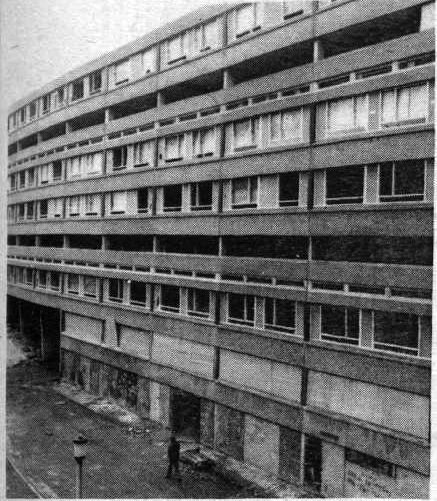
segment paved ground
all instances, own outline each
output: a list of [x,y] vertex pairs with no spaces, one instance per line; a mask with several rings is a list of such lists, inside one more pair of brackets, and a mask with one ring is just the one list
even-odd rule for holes
[[[72,439],[81,433],[89,439],[89,453],[86,459],[84,493],[85,497],[102,498],[211,498],[254,497],[253,491],[246,491],[216,475],[196,472],[186,467],[182,469],[182,483],[166,479],[166,452],[168,432],[151,423],[146,426],[153,431],[149,434],[132,434],[121,424],[110,421],[71,401],[54,391],[53,386],[58,374],[48,371],[34,359],[17,362],[7,368],[7,454],[19,470],[36,489],[47,497],[74,498],[74,480],[75,464],[72,454]],[[15,476],[8,471],[7,481],[9,493],[20,487]]]
[[22,479],[15,471],[10,464],[8,460],[6,463],[6,474],[7,478],[6,495],[7,499],[23,499],[38,498],[33,492]]

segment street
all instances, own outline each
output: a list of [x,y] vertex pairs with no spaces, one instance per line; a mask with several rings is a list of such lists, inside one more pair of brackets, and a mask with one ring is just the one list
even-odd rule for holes
[[[15,359],[7,368],[7,453],[21,473],[35,489],[47,497],[74,498],[75,465],[72,452],[72,439],[81,434],[89,439],[88,453],[84,465],[84,497],[101,498],[211,498],[254,497],[254,492],[243,489],[212,473],[201,473],[182,465],[182,482],[166,479],[168,431],[151,422],[146,425],[151,433],[131,433],[127,427],[101,416],[55,392],[53,385],[59,376],[54,372],[50,372],[34,358],[24,360],[16,349],[19,344],[14,338],[15,349],[9,351],[13,352]],[[19,481],[9,467],[7,473],[8,492],[11,496],[34,497]]]

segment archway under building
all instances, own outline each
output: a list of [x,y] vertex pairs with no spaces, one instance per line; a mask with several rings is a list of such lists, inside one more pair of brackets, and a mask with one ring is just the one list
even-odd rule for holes
[[201,410],[200,398],[182,390],[174,388],[171,388],[170,397],[170,423],[171,429],[179,435],[198,441],[200,436],[200,408]]

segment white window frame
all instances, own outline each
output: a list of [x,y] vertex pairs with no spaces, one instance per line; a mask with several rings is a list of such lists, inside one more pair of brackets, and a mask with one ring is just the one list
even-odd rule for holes
[[[155,142],[152,138],[152,140],[148,140],[140,142],[134,144],[134,167],[154,166]],[[144,162],[147,158],[149,159]]]
[[[429,110],[430,106],[429,91],[429,81],[421,83],[389,89],[382,90],[379,95],[379,105],[380,123],[382,127],[391,127],[416,124],[429,123]],[[419,87],[424,87],[427,101],[426,102],[426,115],[422,118],[410,118],[403,119],[399,118],[399,94],[404,90],[410,90],[409,101],[411,101],[411,89]],[[394,92],[394,120],[384,120],[384,94],[390,92]]]
[[[232,123],[233,151],[235,152],[244,151],[249,149],[253,149],[258,147],[260,140],[260,121],[259,117],[253,117],[246,119],[237,121]],[[242,144],[237,145],[238,141],[237,134],[237,127],[245,122],[249,122],[249,133],[251,137],[249,142],[245,142]]]
[[[360,95],[350,96],[333,100],[328,101],[326,104],[326,130],[329,135],[341,135],[350,132],[368,131],[369,125],[369,94]],[[334,103],[340,101],[344,101],[352,99],[353,115],[353,123],[352,127],[338,128],[333,129],[330,123],[330,106]],[[366,118],[366,122],[365,127],[357,123],[357,119],[359,115],[357,113],[357,103],[358,99],[363,98],[364,96],[364,109]]]
[[[255,325],[256,311],[256,305],[255,296],[248,294],[232,293],[228,293],[226,297],[227,297],[227,304],[226,319],[227,323],[232,324],[247,326],[254,327]],[[239,295],[244,297],[243,312],[242,318],[236,318],[230,316],[230,303],[229,299],[231,294]],[[253,320],[247,320],[248,315],[248,311],[249,311],[247,302],[249,297],[253,298],[253,304],[254,316]]]
[[114,66],[114,79],[115,85],[120,85],[127,82],[131,79],[131,71],[130,58],[117,62]]
[[[193,136],[193,156],[196,158],[211,157],[215,155],[216,149],[216,141],[217,131],[215,127],[211,128],[203,129],[194,131]],[[212,141],[212,145],[208,145],[206,140]]]
[[[180,161],[184,160],[185,156],[185,134],[177,134],[179,135],[166,136],[164,139],[164,152],[165,162],[173,162]],[[169,143],[174,140],[177,140],[177,145],[176,150],[172,156],[169,156]]]
[[358,310],[358,339],[348,336],[347,310],[355,307],[353,307],[330,305],[324,305],[334,307],[343,308],[344,312],[344,316],[345,336],[336,336],[335,334],[325,333],[322,330],[322,306],[320,306],[320,315],[319,326],[320,338],[321,340],[337,344],[357,346],[361,346],[362,338],[362,308],[354,308]]
[[[211,315],[211,293],[207,290],[192,288],[188,288],[187,295],[188,293],[187,302],[188,306],[187,311],[188,316],[209,319]],[[203,312],[197,309],[197,293],[200,291],[205,292],[208,296],[208,312]],[[191,301],[194,308],[190,309],[189,307]],[[191,300],[190,298],[191,295]]]
[[[248,176],[250,177],[237,178],[231,179],[231,205],[232,209],[257,208],[259,204],[260,189],[259,191],[260,181],[259,176]],[[247,198],[245,202],[241,203],[235,202],[235,192],[234,194],[235,182],[247,180],[247,185],[246,194]],[[256,182],[256,200],[254,201],[251,200],[252,188],[252,184]]]
[[[297,306],[297,302],[292,300],[287,299],[273,298],[264,298],[264,310],[263,321],[264,329],[273,331],[289,333],[294,334],[296,333],[296,322]],[[294,327],[290,327],[278,324],[277,321],[277,301],[282,300],[292,303],[294,310]],[[273,324],[268,324],[266,319],[267,317],[267,301],[270,300],[273,302]]]
[[[295,144],[303,141],[303,107],[297,109],[283,110],[269,115],[269,142],[273,145],[288,143]],[[296,136],[291,135],[287,136],[285,133],[284,124],[284,115],[287,113],[292,113],[296,111],[299,115],[299,130]],[[280,138],[273,138],[273,121],[277,115],[279,118]]]

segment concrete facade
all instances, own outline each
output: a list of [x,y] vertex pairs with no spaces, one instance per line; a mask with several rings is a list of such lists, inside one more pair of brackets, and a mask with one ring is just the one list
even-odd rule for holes
[[[50,358],[60,351],[62,377],[97,395],[109,396],[122,405],[179,432],[192,434],[204,444],[291,482],[308,483],[326,497],[428,497],[430,458],[431,315],[434,151],[434,3],[424,0],[378,2],[371,0],[328,0],[206,7],[63,76],[16,103],[9,112],[8,201],[8,294],[24,331],[40,330],[42,355]],[[47,307],[59,311],[60,334],[49,336]],[[128,59],[131,71],[119,63]]]

